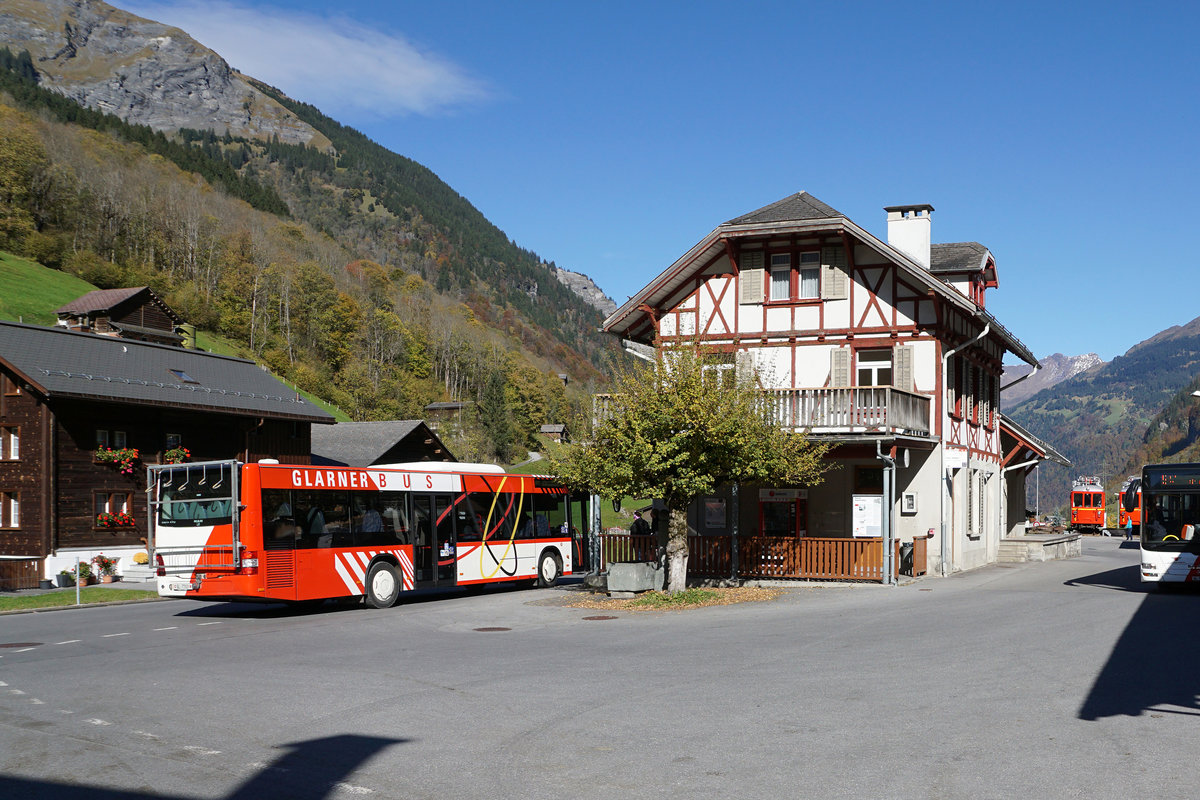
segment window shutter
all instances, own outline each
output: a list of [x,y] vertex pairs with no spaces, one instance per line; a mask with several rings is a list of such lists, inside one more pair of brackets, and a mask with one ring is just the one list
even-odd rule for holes
[[838,348],[831,351],[831,386],[836,387],[846,387],[851,385],[850,368],[850,350],[843,348]]
[[738,384],[741,385],[756,379],[754,356],[752,352],[748,351],[737,351],[735,355],[735,373]]
[[739,304],[761,304],[764,299],[764,253],[760,251],[743,251],[739,258],[740,285]]
[[822,299],[830,300],[847,299],[849,282],[845,249],[841,246],[823,247],[821,251],[822,293]]
[[914,349],[910,346],[898,345],[894,348],[893,358],[894,362],[894,386],[902,391],[910,392],[914,390],[913,366]]

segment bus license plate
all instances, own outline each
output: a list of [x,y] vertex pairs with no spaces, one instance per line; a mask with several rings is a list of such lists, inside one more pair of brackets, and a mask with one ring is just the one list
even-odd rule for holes
[[188,583],[173,583],[168,586],[171,591],[176,591],[185,592],[190,590],[194,588],[192,584]]

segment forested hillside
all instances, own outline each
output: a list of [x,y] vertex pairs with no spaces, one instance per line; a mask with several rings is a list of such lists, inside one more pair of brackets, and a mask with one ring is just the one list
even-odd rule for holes
[[1084,474],[1100,476],[1106,483],[1123,478],[1145,443],[1148,427],[1157,424],[1159,414],[1179,403],[1180,391],[1194,382],[1200,371],[1200,318],[1184,326],[1175,327],[1137,345],[1113,361],[1044,390],[1007,412],[1013,419],[1053,445],[1074,463],[1070,470],[1049,463],[1039,468],[1041,497],[1054,499],[1041,505],[1066,502],[1071,477]]
[[533,253],[520,249],[424,167],[385,150],[306,106],[297,108],[327,131],[335,147],[327,151],[186,130],[170,137],[84,108],[36,85],[36,70],[28,57],[0,53],[0,246],[103,287],[151,285],[190,322],[230,337],[284,378],[336,404],[355,419],[420,418],[424,404],[445,398],[476,401],[465,428],[449,444],[461,458],[519,459],[541,423],[566,421],[602,373],[598,367],[619,351],[598,334],[599,314],[560,284]]

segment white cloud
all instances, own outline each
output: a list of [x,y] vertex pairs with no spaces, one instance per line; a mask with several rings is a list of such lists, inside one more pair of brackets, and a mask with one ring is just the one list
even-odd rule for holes
[[296,99],[311,103],[332,116],[339,112],[355,116],[393,117],[411,113],[436,115],[486,100],[490,93],[486,85],[446,58],[425,50],[403,37],[342,17],[327,17],[270,6],[253,6],[220,0],[169,0],[165,2],[133,2],[121,2],[121,7],[134,14],[180,28],[243,73],[277,87]]

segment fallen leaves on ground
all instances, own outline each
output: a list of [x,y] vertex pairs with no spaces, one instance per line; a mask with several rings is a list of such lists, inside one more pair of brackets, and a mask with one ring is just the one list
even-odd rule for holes
[[[646,595],[628,599],[610,598],[600,593],[588,594],[565,603],[567,607],[614,611],[641,611],[682,610],[707,606],[726,605],[749,602],[763,602],[772,600],[784,593],[782,589],[757,587],[731,587],[729,588],[705,588],[707,595],[702,601],[664,606],[655,606],[641,605]],[[645,594],[662,594],[657,592]]]

